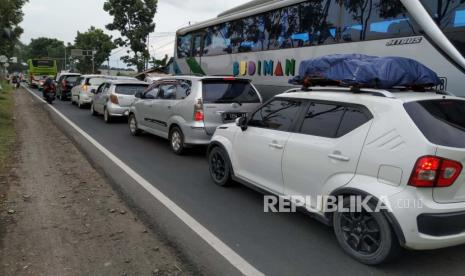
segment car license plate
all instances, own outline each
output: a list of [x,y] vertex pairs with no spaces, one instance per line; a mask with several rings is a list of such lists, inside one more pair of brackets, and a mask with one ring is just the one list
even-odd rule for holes
[[238,118],[242,117],[246,117],[247,113],[224,113],[223,116],[223,120],[226,121],[233,121],[237,119]]

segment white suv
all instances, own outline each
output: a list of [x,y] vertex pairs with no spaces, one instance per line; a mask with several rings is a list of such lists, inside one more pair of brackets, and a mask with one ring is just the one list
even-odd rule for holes
[[[296,205],[294,198],[311,198],[310,206],[304,205],[315,217],[333,227],[338,241],[344,251],[362,263],[373,265],[381,263],[396,255],[401,247],[418,250],[436,249],[465,243],[465,175],[462,170],[465,159],[465,99],[430,92],[392,91],[365,89],[353,91],[349,89],[336,87],[315,87],[307,91],[295,90],[277,96],[262,106],[249,119],[238,119],[235,124],[221,125],[215,133],[208,151],[210,174],[216,184],[226,186],[234,180],[265,192],[284,197]],[[328,211],[328,201],[316,199],[322,196],[335,196],[343,208],[350,205],[349,197],[356,196],[370,198],[368,206],[384,206],[377,212],[368,212],[367,208],[332,211]]]

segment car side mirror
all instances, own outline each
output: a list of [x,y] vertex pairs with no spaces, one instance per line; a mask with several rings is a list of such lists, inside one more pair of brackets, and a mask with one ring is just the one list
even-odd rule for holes
[[236,119],[236,125],[241,128],[242,131],[246,131],[248,127],[247,126],[247,118],[245,117],[241,117]]

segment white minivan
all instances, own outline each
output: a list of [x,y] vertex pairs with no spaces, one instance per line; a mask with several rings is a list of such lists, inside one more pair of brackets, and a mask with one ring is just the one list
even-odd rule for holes
[[[214,135],[208,150],[210,174],[215,183],[222,186],[231,184],[233,180],[286,199],[295,205],[302,206],[320,220],[333,227],[338,241],[343,250],[358,261],[371,265],[382,263],[396,256],[401,247],[417,250],[437,249],[465,243],[465,175],[462,169],[465,162],[465,99],[434,92],[368,89],[354,90],[338,87],[313,87],[306,91],[293,91],[279,95],[263,105],[247,119],[240,118],[234,123],[220,126]],[[357,196],[367,200],[367,206],[376,208],[344,209],[354,203],[350,199]],[[334,210],[328,210],[329,201],[317,198],[331,198],[341,204]],[[296,199],[311,199],[303,204]]]

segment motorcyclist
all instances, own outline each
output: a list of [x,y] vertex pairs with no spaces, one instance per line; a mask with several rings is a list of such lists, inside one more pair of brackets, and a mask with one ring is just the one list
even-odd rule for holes
[[43,97],[45,98],[47,94],[48,93],[53,92],[51,93],[55,93],[56,89],[56,87],[53,79],[49,77],[45,80],[45,81],[43,85]]

